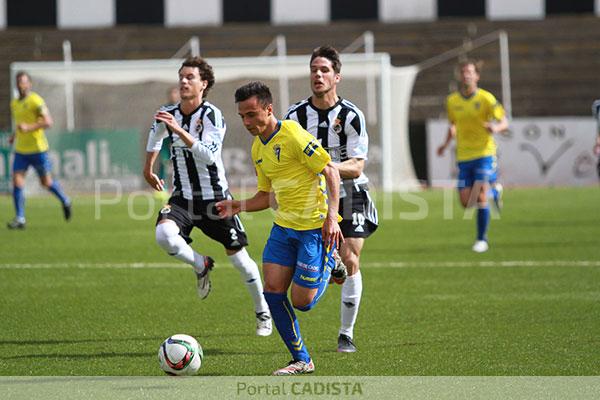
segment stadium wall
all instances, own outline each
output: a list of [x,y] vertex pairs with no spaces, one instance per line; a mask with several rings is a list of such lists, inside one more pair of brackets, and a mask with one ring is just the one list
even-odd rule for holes
[[232,22],[266,22],[274,25],[311,23],[324,24],[340,20],[378,20],[383,22],[430,21],[447,17],[485,17],[491,20],[522,19],[543,19],[546,15],[592,13],[600,16],[600,1],[594,0],[565,1],[561,0],[388,0],[366,1],[330,0],[256,0],[249,2],[242,0],[104,0],[85,1],[77,0],[0,0],[0,29],[21,26],[54,26],[61,29],[80,28],[97,28],[131,24],[162,25],[167,27],[188,26],[214,26]]

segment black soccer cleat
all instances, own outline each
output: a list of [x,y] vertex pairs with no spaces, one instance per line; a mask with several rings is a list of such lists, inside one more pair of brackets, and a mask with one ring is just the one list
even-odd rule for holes
[[71,218],[72,214],[72,210],[71,208],[72,204],[70,203],[66,204],[63,204],[62,209],[63,207],[63,211],[64,219],[68,222]]
[[357,351],[356,347],[352,340],[349,336],[342,334],[340,334],[338,338],[338,343],[337,352],[352,353]]

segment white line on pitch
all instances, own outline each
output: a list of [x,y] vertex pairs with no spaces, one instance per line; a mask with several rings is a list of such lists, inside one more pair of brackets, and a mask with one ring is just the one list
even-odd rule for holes
[[[467,261],[462,262],[456,261],[412,262],[367,262],[360,265],[365,268],[427,268],[446,267],[450,268],[463,267],[577,267],[600,267],[600,260],[565,260],[543,261],[521,260],[513,260],[499,261],[479,261],[481,262]],[[169,268],[191,268],[187,265],[182,263],[73,263],[64,262],[66,263],[26,263],[0,264],[0,269],[40,269],[63,268],[86,268],[109,269],[135,269],[148,268],[152,269]],[[229,263],[219,263],[219,268],[224,267],[232,267]]]

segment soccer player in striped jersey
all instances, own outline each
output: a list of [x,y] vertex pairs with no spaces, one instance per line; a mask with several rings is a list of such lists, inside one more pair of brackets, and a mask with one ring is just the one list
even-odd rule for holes
[[[244,125],[254,138],[251,154],[257,175],[257,193],[251,198],[243,201],[227,200],[217,203],[221,216],[229,217],[243,211],[249,212],[263,210],[271,206],[271,194],[275,195],[276,207],[274,224],[263,253],[263,271],[265,279],[265,297],[269,305],[277,330],[292,356],[292,361],[286,366],[275,371],[273,375],[289,375],[310,373],[314,371],[314,364],[303,340],[293,307],[301,311],[310,311],[324,295],[333,269],[344,268],[342,264],[337,264],[332,254],[343,238],[338,222],[339,172],[327,153],[314,137],[293,120],[280,121],[273,114],[272,96],[268,87],[262,82],[252,82],[237,89],[235,96],[239,114]],[[291,305],[286,294],[291,285]]]
[[[207,297],[211,288],[209,274],[214,264],[213,258],[192,250],[190,234],[193,227],[199,228],[208,237],[221,243],[234,267],[238,270],[253,300],[257,326],[256,333],[260,336],[270,335],[272,331],[271,316],[263,294],[263,286],[257,265],[250,257],[245,248],[248,243],[246,233],[238,217],[220,219],[214,203],[231,198],[221,156],[221,150],[226,128],[224,119],[220,110],[204,99],[214,83],[213,68],[198,56],[184,61],[179,71],[180,102],[163,107],[154,116],[155,120],[149,134],[144,176],[149,185],[156,190],[163,191],[164,183],[153,171],[153,166],[165,138],[169,138],[173,168],[173,191],[168,203],[160,210],[156,224],[156,241],[168,254],[192,266],[196,274],[198,295],[202,299]],[[164,133],[157,128],[161,122],[167,127]]]
[[11,112],[15,129],[15,133],[9,140],[14,146],[15,153],[12,167],[13,173],[13,197],[16,214],[15,218],[6,225],[10,229],[24,229],[26,225],[25,214],[25,202],[24,189],[26,173],[30,166],[36,170],[41,184],[60,200],[65,220],[69,221],[71,217],[71,201],[65,193],[58,181],[53,179],[51,173],[52,167],[48,152],[48,143],[44,130],[52,126],[53,120],[43,98],[33,91],[31,79],[28,73],[21,71],[16,74],[16,80],[19,97],[12,100],[10,104]]
[[342,180],[339,209],[343,219],[340,224],[345,241],[340,250],[340,256],[347,269],[348,275],[343,285],[341,295],[341,326],[339,330],[337,351],[342,352],[356,352],[356,347],[353,341],[354,326],[357,318],[362,292],[362,276],[359,268],[361,252],[366,238],[370,236],[377,228],[378,222],[377,210],[369,195],[368,178],[363,172],[368,150],[368,135],[364,115],[355,105],[337,95],[337,85],[341,79],[341,62],[337,50],[329,46],[322,46],[313,51],[310,61],[310,80],[312,96],[291,106],[285,118],[294,120],[319,140],[320,144],[327,150],[338,169]]
[[461,86],[459,91],[451,93],[447,99],[447,111],[450,124],[445,142],[438,149],[438,155],[442,155],[452,140],[456,135],[457,149],[456,156],[459,170],[458,185],[460,200],[463,207],[470,207],[477,206],[477,238],[472,248],[473,252],[482,253],[489,249],[487,234],[490,217],[488,198],[490,179],[495,176],[496,166],[496,144],[492,134],[503,132],[508,129],[508,124],[503,107],[490,92],[478,87],[480,76],[480,67],[476,61],[468,60],[459,65]]

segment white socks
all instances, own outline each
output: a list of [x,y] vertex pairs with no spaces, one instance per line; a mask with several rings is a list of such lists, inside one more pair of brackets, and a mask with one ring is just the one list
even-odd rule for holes
[[[156,225],[156,242],[170,255],[188,264],[192,265],[197,273],[201,273],[205,270],[204,263],[204,256],[194,251],[179,234],[179,227],[174,223],[169,222]],[[257,264],[251,259],[245,248],[228,257],[237,270],[238,269],[245,284],[255,304],[255,311],[258,313],[266,312],[270,314],[268,306],[263,295],[263,286]]]
[[165,223],[159,224],[156,227],[156,242],[170,255],[188,264],[192,265],[197,273],[201,273],[205,270],[204,263],[204,257],[193,250],[179,234],[179,228],[174,222],[169,222]]
[[240,273],[241,277],[247,288],[255,304],[255,312],[258,313],[266,312],[270,314],[268,306],[263,295],[263,286],[257,264],[252,259],[247,252],[245,248],[243,248],[235,254],[228,256],[234,266]]
[[339,333],[353,338],[353,330],[357,316],[362,293],[362,276],[360,270],[356,274],[347,277],[342,287],[341,300],[341,326]]

